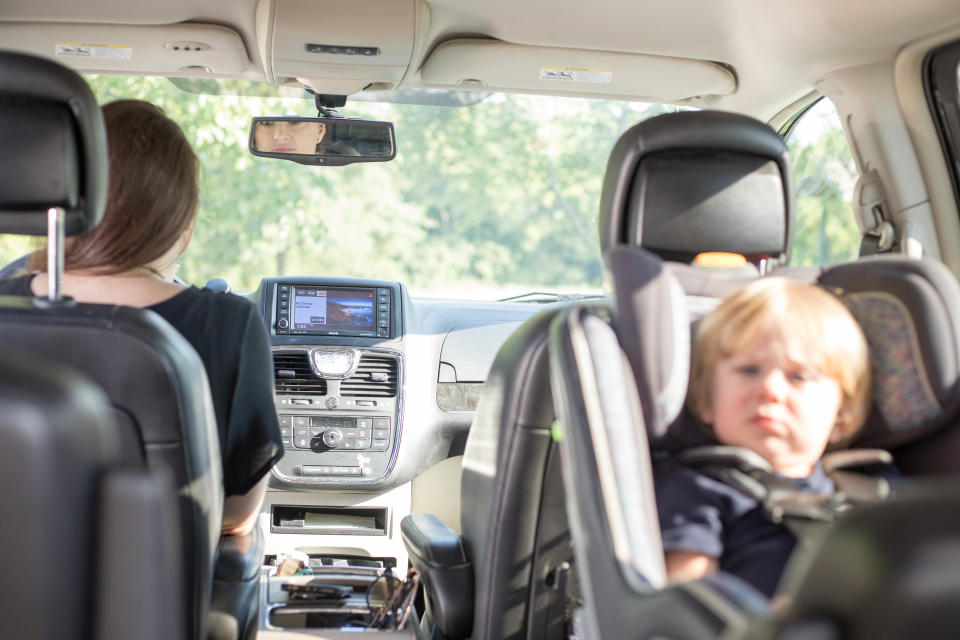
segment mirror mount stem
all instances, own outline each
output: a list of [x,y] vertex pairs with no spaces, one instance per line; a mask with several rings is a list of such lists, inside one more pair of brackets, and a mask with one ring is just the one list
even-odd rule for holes
[[315,105],[318,111],[318,116],[322,117],[339,118],[345,117],[335,111],[335,108],[342,107],[346,104],[346,100],[347,96],[343,95],[327,94],[314,93]]

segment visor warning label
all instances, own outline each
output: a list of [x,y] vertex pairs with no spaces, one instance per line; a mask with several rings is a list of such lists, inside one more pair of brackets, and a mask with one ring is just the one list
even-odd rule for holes
[[539,78],[542,80],[554,80],[578,82],[605,84],[612,82],[613,70],[584,69],[564,67],[551,67],[545,66],[540,68],[540,73]]
[[121,45],[114,45],[79,43],[71,43],[59,42],[55,44],[55,56],[60,57],[73,57],[103,59],[124,60],[129,60],[132,56],[132,47]]

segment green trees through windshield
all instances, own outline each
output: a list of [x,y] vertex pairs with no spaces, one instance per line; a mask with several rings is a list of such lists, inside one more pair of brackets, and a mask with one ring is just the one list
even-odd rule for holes
[[[596,226],[601,184],[608,154],[621,132],[642,119],[676,108],[664,105],[494,94],[469,108],[348,101],[343,115],[394,121],[399,151],[393,162],[322,168],[251,156],[246,148],[252,115],[316,115],[312,103],[303,100],[188,94],[162,78],[100,76],[88,78],[100,102],[127,97],[146,99],[160,106],[183,127],[201,160],[201,206],[194,238],[178,272],[188,282],[201,285],[209,278],[225,277],[235,289],[250,290],[266,275],[316,275],[395,279],[405,282],[415,294],[492,299],[533,290],[599,292],[602,276]],[[25,238],[0,237],[0,265],[30,250]],[[850,216],[841,198],[821,198],[824,216]],[[799,225],[797,233],[820,233],[819,228]],[[795,246],[803,251],[809,243],[798,238]]]

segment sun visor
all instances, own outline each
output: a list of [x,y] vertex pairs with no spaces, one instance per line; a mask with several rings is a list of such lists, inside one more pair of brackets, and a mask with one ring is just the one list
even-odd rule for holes
[[661,102],[674,102],[695,97],[732,94],[736,89],[736,78],[728,68],[715,62],[653,55],[519,45],[494,40],[460,39],[448,41],[438,46],[428,57],[421,70],[421,78],[425,84],[453,88],[535,92],[539,94],[598,96]]
[[418,15],[416,0],[327,0],[321,3],[314,0],[261,0],[257,7],[256,23],[259,48],[263,55],[262,65],[269,81],[284,84],[295,78],[318,92],[340,94],[357,93],[372,84],[379,89],[391,89],[397,86],[407,71],[413,50]]
[[252,66],[243,41],[235,31],[218,25],[183,23],[172,25],[151,25],[19,23],[0,23],[0,40],[5,48],[50,58],[81,72],[96,73],[145,74],[169,76],[192,76],[214,74],[221,77],[240,76],[249,72]]

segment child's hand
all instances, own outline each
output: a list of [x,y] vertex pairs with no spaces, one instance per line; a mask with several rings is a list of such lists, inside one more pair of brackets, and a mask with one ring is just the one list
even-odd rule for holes
[[700,553],[681,551],[668,551],[665,555],[665,561],[668,580],[672,582],[683,582],[696,580],[719,569],[717,559]]

